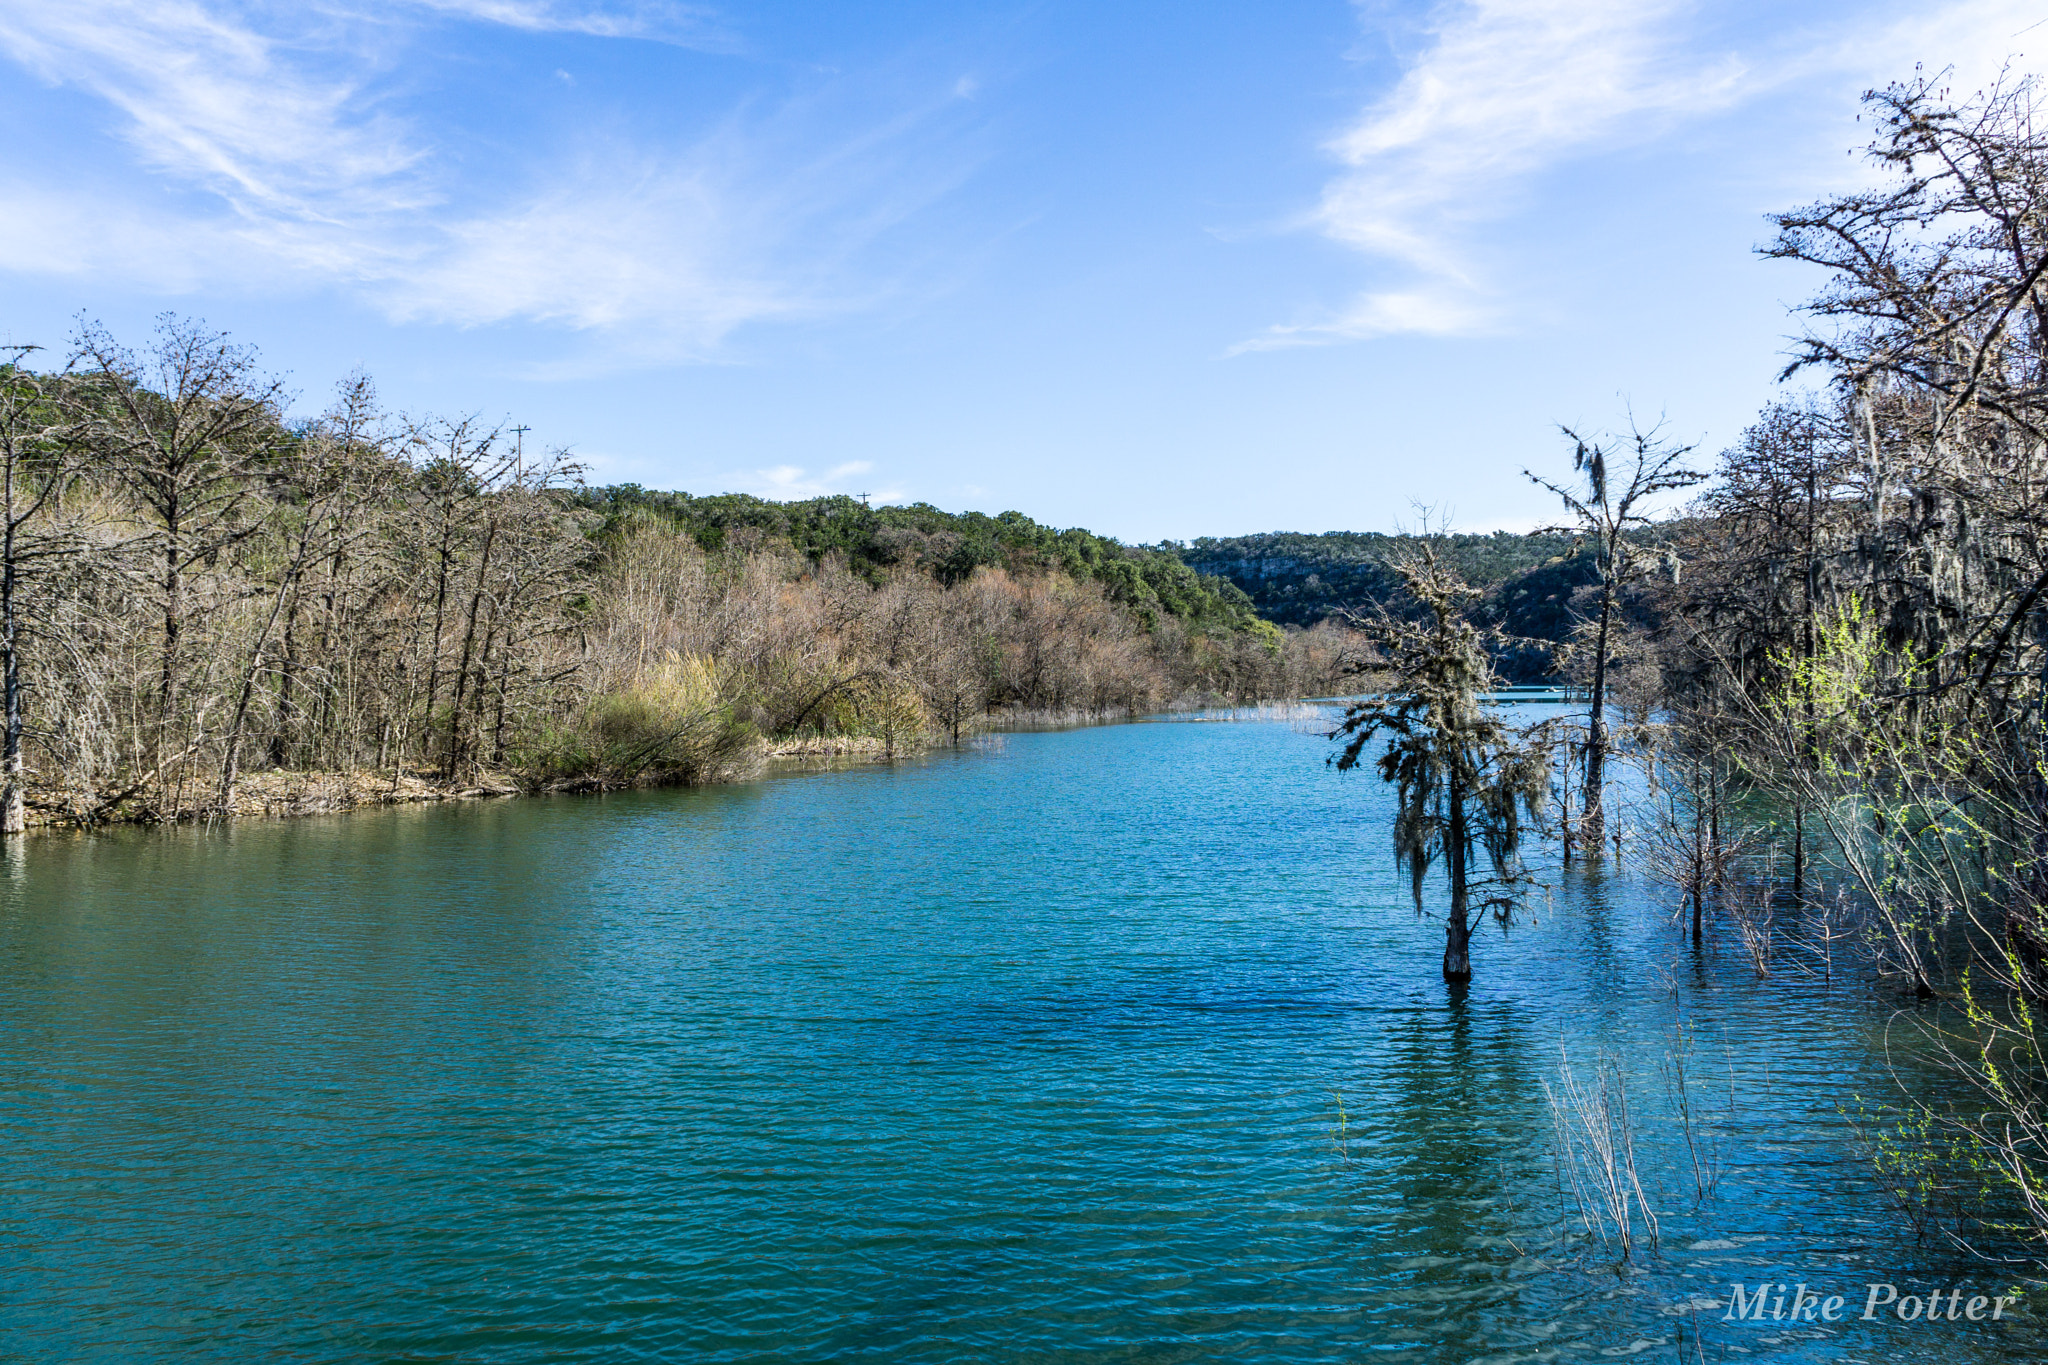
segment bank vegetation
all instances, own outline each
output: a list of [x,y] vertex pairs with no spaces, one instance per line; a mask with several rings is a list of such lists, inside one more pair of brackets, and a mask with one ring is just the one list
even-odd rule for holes
[[1630,860],[1664,887],[1684,933],[1705,952],[1725,945],[1755,972],[1832,988],[1849,961],[1871,964],[1902,1002],[1897,1094],[1869,1099],[1871,1148],[1884,1184],[1923,1228],[1977,1251],[2021,1239],[2048,1253],[2048,587],[2048,136],[2039,86],[2012,80],[1962,95],[1933,76],[1866,95],[1876,186],[1777,214],[1763,254],[1820,280],[1784,375],[1790,386],[1729,449],[1710,459],[1640,426],[1607,436],[1565,434],[1570,473],[1531,475],[1559,498],[1561,527],[1594,553],[1561,665],[1597,702],[1561,736],[1567,791],[1551,805],[1570,855]]
[[293,398],[249,350],[195,322],[167,316],[139,350],[84,325],[64,355],[14,347],[0,369],[0,684],[5,707],[0,831],[36,822],[162,821],[482,793],[720,780],[779,752],[899,754],[1023,717],[1104,717],[1203,701],[1244,702],[1327,691],[1359,666],[1359,641],[1341,628],[1285,632],[1259,619],[1241,592],[1166,555],[1008,515],[994,518],[829,498],[793,505],[588,486],[566,451],[529,449],[518,429],[468,418],[409,418],[385,412],[366,377],[346,379],[317,419],[291,417]]

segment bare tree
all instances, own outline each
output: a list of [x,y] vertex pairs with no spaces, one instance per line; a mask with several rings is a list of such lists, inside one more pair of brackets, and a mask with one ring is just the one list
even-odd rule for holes
[[1544,1079],[1543,1086],[1553,1120],[1553,1151],[1562,1183],[1568,1180],[1587,1232],[1606,1244],[1611,1223],[1622,1263],[1629,1261],[1636,1242],[1636,1225],[1639,1220],[1653,1248],[1658,1244],[1661,1229],[1641,1182],[1634,1145],[1638,1124],[1632,1111],[1620,1061],[1603,1055],[1595,1059],[1593,1079],[1586,1081],[1577,1076],[1562,1042],[1557,1086]]
[[[384,448],[374,388],[360,373],[343,382],[336,405],[322,422],[303,433],[295,446],[279,454],[276,474],[292,506],[294,524],[284,532],[286,550],[269,586],[269,604],[248,650],[224,744],[217,807],[225,813],[233,810],[244,740],[258,684],[280,618],[286,619],[288,635],[303,579],[315,559],[345,554],[350,543],[373,532],[375,522],[365,514],[388,493],[393,464]],[[288,645],[279,666],[279,709],[287,709],[297,677],[296,658]],[[273,759],[281,757],[281,746],[273,746]]]
[[[479,551],[486,571],[496,532],[487,524],[487,494],[516,469],[516,451],[505,447],[500,431],[468,418],[429,424],[416,431],[412,442],[417,469],[411,494],[413,506],[399,528],[407,544],[402,553],[417,577],[404,594],[412,620],[408,646],[398,668],[407,685],[398,722],[400,747],[417,735],[424,751],[439,721],[446,720],[445,732],[452,737],[455,718],[439,714],[443,684],[454,680],[447,656],[449,629],[462,614],[461,582],[472,551]],[[442,765],[452,773],[455,758],[444,749]],[[423,696],[415,691],[422,674],[425,679]],[[416,727],[409,714],[416,703],[418,710]],[[471,573],[473,591],[481,580]],[[474,648],[473,630],[466,637]]]
[[257,530],[267,509],[261,497],[264,472],[286,441],[279,419],[284,396],[282,382],[259,374],[255,353],[197,322],[166,315],[159,319],[153,346],[140,358],[124,350],[98,324],[81,324],[76,355],[86,382],[66,387],[73,402],[73,429],[99,464],[119,482],[148,521],[146,540],[157,568],[154,583],[161,625],[157,692],[156,759],[159,770],[172,761],[180,718],[180,688],[191,609],[186,588],[190,572]]
[[47,524],[44,514],[73,476],[73,447],[63,440],[62,420],[43,378],[22,365],[39,347],[20,344],[0,349],[0,456],[0,692],[4,692],[5,726],[0,770],[4,770],[4,792],[0,792],[0,834],[15,835],[25,830],[24,697],[24,653],[31,609],[25,598],[39,570],[54,556],[78,552],[77,538]]
[[1695,946],[1703,944],[1706,906],[1722,900],[1740,862],[1747,839],[1743,834],[1723,835],[1725,790],[1718,751],[1697,736],[1685,735],[1668,747],[1645,744],[1641,749],[1648,790],[1649,819],[1638,855],[1653,878],[1679,893],[1682,907],[1690,907],[1690,935]]
[[[1573,526],[1552,529],[1572,530],[1592,542],[1598,573],[1597,613],[1594,619],[1590,706],[1584,755],[1583,800],[1580,835],[1589,852],[1598,854],[1603,841],[1605,769],[1611,738],[1606,715],[1609,671],[1622,592],[1652,560],[1639,560],[1630,536],[1651,524],[1653,501],[1663,494],[1694,485],[1706,477],[1683,463],[1693,449],[1663,440],[1660,427],[1643,431],[1632,422],[1629,436],[1604,445],[1563,427],[1574,447],[1573,469],[1583,477],[1581,487],[1569,488],[1524,470],[1525,477],[1558,497],[1576,520]],[[1609,472],[1617,458],[1622,461],[1618,481]]]
[[2036,121],[2036,80],[2007,76],[1967,101],[1952,100],[1945,71],[1864,95],[1878,129],[1868,155],[1897,176],[1892,184],[1777,215],[1778,237],[1763,253],[1823,267],[1830,280],[1805,311],[1836,323],[1835,331],[1808,333],[1787,372],[1819,365],[1859,395],[1888,380],[1939,399],[1928,439],[1939,446],[1973,410],[1988,410],[2017,424],[2037,442],[2048,437],[2048,351],[2048,227],[2040,208],[2048,199],[2048,134]]
[[[1785,660],[1812,661],[1822,625],[1862,580],[1853,522],[1863,492],[1851,409],[1809,398],[1772,404],[1716,462],[1714,485],[1694,506],[1701,520],[1679,543],[1685,578],[1669,588],[1670,609],[1693,632],[1711,632],[1711,649],[1682,648],[1675,662],[1694,708],[1721,709],[1733,699],[1706,695],[1716,685],[1767,689],[1781,685]],[[1808,885],[1808,810],[1796,799],[1791,802],[1792,895],[1803,900]],[[1703,740],[1700,727],[1692,726],[1686,745]],[[1726,734],[1708,748],[1727,750]]]
[[[408,470],[401,457],[405,431],[394,428],[380,409],[372,382],[359,372],[342,381],[330,411],[301,434],[309,456],[286,463],[282,495],[296,515],[287,517],[293,561],[301,561],[290,586],[277,648],[275,705],[268,750],[273,766],[284,766],[297,754],[302,734],[319,746],[322,725],[336,725],[360,656],[377,652],[386,643],[372,625],[369,611],[379,592],[391,586],[378,548],[391,538],[393,517]],[[329,761],[351,762],[349,741],[330,735]]]
[[[559,592],[585,555],[574,525],[564,514],[557,493],[580,478],[581,467],[560,449],[530,463],[516,442],[509,466],[500,464],[490,479],[477,484],[481,533],[469,586],[461,645],[453,675],[446,739],[444,777],[452,782],[463,769],[475,769],[494,653],[521,634],[544,603],[559,600]],[[499,671],[501,708],[510,680],[509,659]],[[493,753],[502,747],[503,719],[495,727]]]

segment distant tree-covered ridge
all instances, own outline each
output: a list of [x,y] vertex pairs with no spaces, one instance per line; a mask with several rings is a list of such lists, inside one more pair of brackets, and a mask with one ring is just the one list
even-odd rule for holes
[[696,495],[646,489],[631,483],[585,489],[579,497],[614,529],[637,517],[655,516],[686,532],[707,552],[787,547],[817,563],[837,555],[849,571],[876,583],[898,568],[920,568],[948,586],[966,581],[978,567],[1058,572],[1078,581],[1097,583],[1108,599],[1132,611],[1149,628],[1168,615],[1200,635],[1249,634],[1270,640],[1278,638],[1270,617],[1231,579],[1191,566],[1172,547],[1135,547],[1079,528],[1054,529],[1015,511],[950,513],[926,503],[871,508],[859,499],[841,494],[782,504],[743,494]]
[[[1224,578],[1241,590],[1263,618],[1279,624],[1308,627],[1329,619],[1347,619],[1399,600],[1401,577],[1394,566],[1413,557],[1422,543],[1416,536],[1367,532],[1272,532],[1161,545],[1198,573]],[[1536,682],[1551,673],[1553,646],[1567,641],[1576,622],[1571,606],[1574,592],[1595,582],[1597,571],[1592,555],[1567,534],[1498,532],[1431,537],[1434,554],[1484,594],[1475,612],[1477,619],[1509,638],[1495,645],[1494,666],[1511,682]]]
[[[1198,635],[1272,637],[1276,627],[1310,627],[1327,620],[1344,621],[1398,599],[1400,578],[1394,566],[1420,547],[1417,536],[1368,532],[1270,533],[1135,546],[1079,528],[1055,529],[1016,511],[950,513],[926,503],[870,507],[856,497],[838,495],[784,503],[743,494],[700,495],[647,489],[631,483],[585,489],[579,499],[614,529],[651,517],[689,535],[706,551],[778,549],[821,563],[831,558],[872,583],[904,568],[922,570],[946,585],[963,582],[982,566],[1018,572],[1055,572],[1100,586],[1106,596],[1150,626],[1167,616]],[[1485,594],[1474,615],[1497,630],[1493,663],[1512,682],[1536,682],[1552,675],[1555,646],[1568,640],[1575,624],[1572,595],[1598,578],[1593,558],[1567,534],[1499,532],[1431,538],[1437,555]]]
[[[1402,581],[1393,567],[1418,547],[1417,536],[1368,532],[1271,532],[1222,538],[1203,537],[1184,545],[1165,546],[1196,571],[1227,578],[1244,592],[1267,619],[1286,624],[1305,625],[1390,600]],[[1488,534],[1454,534],[1433,542],[1436,554],[1476,588],[1488,590],[1574,554],[1571,536],[1551,533],[1523,534],[1501,531]]]
[[[1268,533],[1136,547],[1083,529],[1046,527],[1017,511],[950,513],[926,503],[871,507],[845,494],[784,503],[742,494],[695,495],[621,484],[584,490],[580,498],[614,527],[650,514],[690,534],[706,551],[784,547],[819,563],[834,555],[852,572],[874,582],[901,568],[919,568],[947,584],[965,581],[978,567],[1057,572],[1100,585],[1106,596],[1151,625],[1164,615],[1203,635],[1269,634],[1275,626],[1308,627],[1395,600],[1401,578],[1392,566],[1419,547],[1417,536],[1368,532]],[[1535,643],[1498,645],[1495,664],[1515,681],[1534,681],[1550,672],[1550,645],[1567,640],[1574,624],[1571,595],[1596,579],[1593,561],[1565,534],[1503,532],[1452,535],[1436,543],[1436,553],[1485,594],[1477,616],[1507,636]]]

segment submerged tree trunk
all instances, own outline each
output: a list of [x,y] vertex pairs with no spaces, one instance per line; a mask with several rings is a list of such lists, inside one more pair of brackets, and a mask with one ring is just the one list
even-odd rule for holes
[[1570,790],[1570,778],[1573,760],[1571,740],[1567,731],[1563,744],[1561,757],[1558,767],[1559,780],[1558,791],[1558,811],[1561,842],[1562,864],[1567,868],[1571,865],[1576,837],[1576,829],[1572,809],[1572,794]]
[[1470,925],[1454,911],[1447,923],[1447,944],[1443,962],[1443,975],[1446,982],[1453,984],[1467,984],[1473,978],[1469,955]]
[[1604,765],[1608,744],[1605,710],[1606,682],[1614,594],[1611,579],[1603,588],[1595,656],[1584,776],[1582,834],[1589,857],[1601,855],[1604,835]]
[[1806,854],[1804,836],[1804,808],[1802,803],[1795,801],[1793,814],[1794,818],[1793,865],[1791,893],[1795,902],[1803,905],[1806,900]]
[[1469,850],[1464,791],[1454,766],[1448,785],[1449,828],[1445,852],[1451,887],[1451,902],[1446,921],[1446,948],[1443,961],[1443,976],[1447,983],[1460,984],[1471,981],[1472,971],[1469,954],[1470,931],[1467,857]]

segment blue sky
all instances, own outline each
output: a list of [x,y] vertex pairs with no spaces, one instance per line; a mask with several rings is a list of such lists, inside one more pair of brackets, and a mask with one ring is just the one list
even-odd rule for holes
[[312,412],[350,368],[369,371],[395,410],[504,416],[580,453],[595,480],[788,497],[836,490],[1031,516],[1144,541],[1265,530],[1390,529],[1430,502],[1468,530],[1537,525],[1551,509],[1518,472],[1566,458],[1555,424],[1613,425],[1627,407],[1715,450],[1772,395],[1794,304],[1816,281],[1752,255],[1769,212],[1863,183],[1856,94],[1927,66],[1970,88],[2048,48],[2048,11],[2016,0],[1692,5],[1651,0],[1498,0],[1433,6],[1375,2],[684,5],[638,0],[10,0],[0,10],[0,80],[11,134],[0,154],[0,334],[61,351],[81,312],[136,343],[163,309],[198,316],[258,346]]

